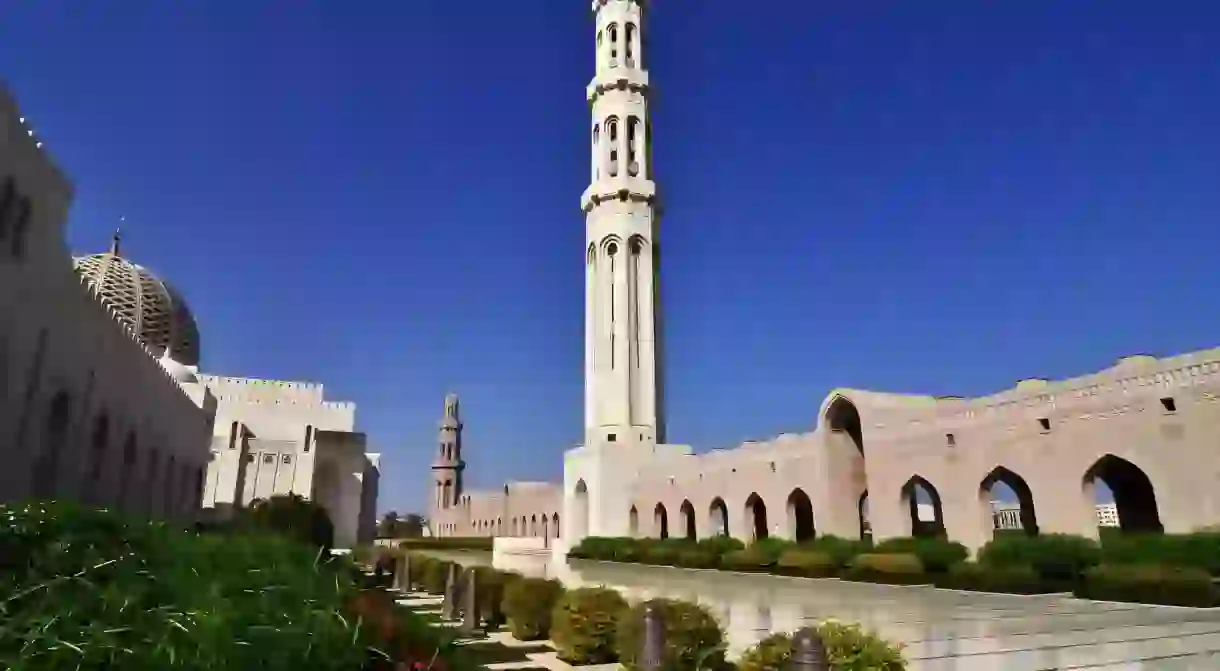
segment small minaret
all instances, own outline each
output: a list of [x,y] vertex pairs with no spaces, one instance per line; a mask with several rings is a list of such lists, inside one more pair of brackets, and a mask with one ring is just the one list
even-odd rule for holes
[[585,417],[586,443],[645,441],[665,441],[662,372],[657,191],[653,177],[649,107],[651,91],[645,40],[646,0],[592,0],[596,30],[595,75],[587,90],[591,118],[591,183],[582,196],[582,208],[586,217],[586,288]]
[[462,424],[460,418],[458,395],[449,393],[445,399],[444,414],[439,427],[439,444],[438,451],[432,465],[434,484],[433,510],[444,511],[456,505],[462,493],[462,475],[465,465],[461,457],[461,440]]

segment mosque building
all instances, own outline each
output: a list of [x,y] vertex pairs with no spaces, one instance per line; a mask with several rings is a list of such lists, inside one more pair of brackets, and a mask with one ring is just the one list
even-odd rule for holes
[[63,232],[72,196],[72,185],[53,163],[8,91],[0,88],[0,250],[0,399],[0,446],[9,467],[0,472],[0,500],[66,498],[115,507],[129,512],[187,520],[225,517],[257,500],[280,494],[299,494],[323,504],[334,523],[336,547],[349,547],[374,535],[380,455],[367,452],[367,436],[355,429],[355,404],[326,400],[320,384],[201,374],[201,334],[187,302],[177,288],[122,255],[118,233],[108,251],[72,259]]
[[[595,23],[595,74],[587,87],[591,148],[590,184],[580,199],[585,218],[585,444],[565,452],[563,485],[537,485],[549,497],[559,496],[560,539],[543,539],[502,524],[496,510],[461,499],[461,460],[442,449],[432,468],[443,533],[497,535],[496,550],[549,549],[557,560],[585,536],[703,537],[726,534],[745,541],[773,537],[803,540],[823,535],[880,540],[915,535],[946,536],[977,551],[1000,525],[1030,533],[1065,533],[1097,538],[1099,524],[1139,532],[1186,532],[1220,523],[1220,455],[1213,443],[1220,427],[1220,348],[1166,357],[1130,355],[1099,371],[1063,380],[1023,379],[1010,388],[975,399],[837,388],[809,411],[810,431],[698,454],[689,446],[669,442],[665,429],[658,189],[654,181],[649,108],[654,82],[648,71],[645,0],[592,0]],[[1002,486],[1013,495],[1015,507],[996,513],[992,491]],[[1098,482],[1113,493],[1113,503],[1097,501]],[[509,520],[534,512],[512,508]]]

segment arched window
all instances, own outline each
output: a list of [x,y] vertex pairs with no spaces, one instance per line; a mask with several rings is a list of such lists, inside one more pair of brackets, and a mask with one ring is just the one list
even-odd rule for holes
[[91,449],[88,481],[86,485],[92,496],[95,500],[100,492],[101,478],[104,467],[109,437],[110,425],[108,415],[104,412],[95,419],[90,442]]
[[558,513],[554,513],[552,516],[552,529],[553,537],[557,539],[560,537],[560,519]]
[[637,142],[639,134],[639,118],[631,115],[627,120],[626,134],[627,148],[627,168],[629,176],[637,176],[639,173],[639,158],[637,150]]
[[635,62],[634,45],[636,28],[634,24],[629,22],[625,24],[625,42],[624,46],[625,50],[626,66],[630,68],[635,67]]
[[610,45],[610,67],[617,67],[618,47],[618,25],[611,23],[607,29]]
[[619,157],[618,144],[618,119],[612,117],[605,122],[606,133],[607,137],[606,139],[609,144],[609,163],[607,171],[610,177],[617,177],[618,173],[618,161]]
[[61,453],[66,444],[70,427],[72,398],[67,392],[59,392],[52,399],[48,409],[43,430],[41,448],[35,463],[33,478],[33,493],[36,498],[50,498],[55,496]]
[[129,501],[129,493],[132,489],[132,472],[136,467],[138,460],[137,435],[129,432],[125,441],[123,453],[122,467],[118,492],[118,499],[119,507],[126,511]]
[[594,181],[598,180],[600,177],[601,152],[600,147],[600,124],[595,123],[593,128],[592,137],[593,174],[592,177]]

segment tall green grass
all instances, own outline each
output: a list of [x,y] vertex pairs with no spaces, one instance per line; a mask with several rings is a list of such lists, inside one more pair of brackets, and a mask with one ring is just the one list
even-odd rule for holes
[[271,535],[200,535],[162,523],[128,520],[114,513],[57,503],[0,506],[0,668],[22,671],[87,669],[235,671],[360,669],[368,658],[365,633],[342,612],[356,590],[349,565],[295,542]]

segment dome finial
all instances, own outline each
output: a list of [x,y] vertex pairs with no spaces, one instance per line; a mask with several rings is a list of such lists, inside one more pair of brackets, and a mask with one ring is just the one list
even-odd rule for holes
[[120,256],[121,226],[122,222],[125,221],[125,217],[120,217],[120,227],[116,228],[112,237],[112,244],[110,250],[110,254],[116,256]]

